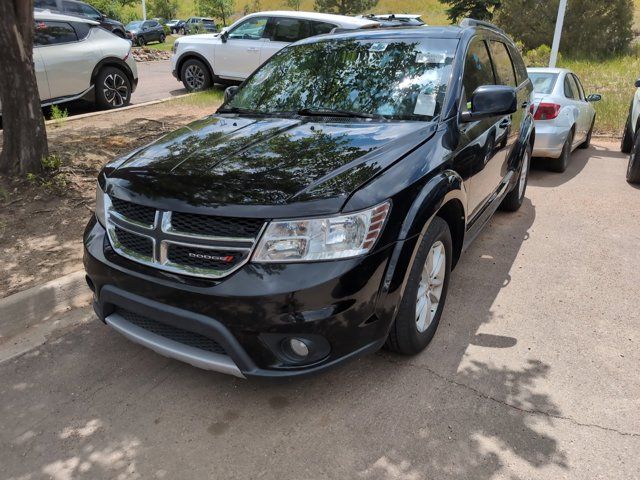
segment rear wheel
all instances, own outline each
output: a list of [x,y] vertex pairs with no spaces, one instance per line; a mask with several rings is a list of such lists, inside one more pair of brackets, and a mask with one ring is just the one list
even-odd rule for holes
[[138,36],[136,40],[136,44],[141,47],[145,45],[146,44],[146,40],[142,36]]
[[521,206],[523,202],[528,181],[528,177],[530,165],[531,153],[531,146],[527,144],[523,155],[521,171],[516,184],[512,189],[505,197],[500,206],[502,210],[514,212],[518,210]]
[[402,300],[395,321],[391,328],[386,344],[389,349],[402,354],[411,355],[419,353],[429,344],[435,334],[445,303],[451,269],[452,251],[452,243],[450,231],[447,223],[441,217],[434,217],[426,232],[420,245],[412,266]]
[[208,69],[201,60],[194,59],[188,59],[183,65],[181,69],[181,77],[184,85],[188,91],[200,91],[209,88],[212,84],[212,77]]
[[116,67],[105,67],[97,74],[95,85],[95,90],[96,102],[99,107],[106,109],[112,109],[122,107],[128,105],[131,99],[131,84],[127,76],[123,71]]
[[560,157],[556,160],[551,160],[549,170],[560,173],[564,172],[567,168],[569,163],[572,151],[572,147],[574,135],[574,131],[572,129],[568,135],[563,147]]
[[164,43],[166,39],[166,38],[165,34],[161,34],[160,39],[159,38],[160,43]]
[[636,132],[635,141],[630,153],[628,166],[626,178],[629,183],[640,183],[640,133]]
[[631,124],[631,112],[629,114],[626,121],[622,139],[621,144],[621,153],[630,153],[634,145],[634,138],[632,129]]

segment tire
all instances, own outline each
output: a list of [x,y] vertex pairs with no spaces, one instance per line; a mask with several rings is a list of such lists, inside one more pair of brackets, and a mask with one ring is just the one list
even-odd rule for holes
[[146,45],[146,41],[143,36],[138,36],[136,39],[136,45],[140,47]]
[[573,128],[569,133],[563,147],[560,157],[556,160],[551,160],[549,169],[554,172],[560,173],[565,172],[567,168],[571,157],[572,150],[572,146],[574,134]]
[[163,33],[160,37],[159,42],[161,43],[165,43],[166,37]]
[[634,184],[640,183],[640,133],[636,132],[634,145],[630,153],[628,167],[626,176],[627,182]]
[[186,35],[186,32],[185,28],[181,28],[179,32],[182,35]]
[[594,127],[596,118],[594,113],[594,117],[591,124],[590,128],[584,141],[580,144],[578,148],[582,149],[586,149],[590,147],[590,144]]
[[631,124],[631,114],[630,112],[626,120],[625,127],[621,143],[621,153],[630,153],[634,145],[634,141],[632,129]]
[[130,81],[124,71],[116,67],[105,67],[99,71],[96,78],[95,85],[95,90],[96,104],[103,109],[111,109],[123,107],[130,103],[132,90]]
[[186,89],[190,92],[204,90],[210,88],[213,83],[212,76],[208,69],[202,61],[193,58],[185,61],[181,68],[181,78]]
[[[429,344],[434,336],[440,320],[446,299],[451,271],[452,249],[452,243],[451,234],[447,223],[442,218],[435,216],[429,226],[421,242],[414,260],[403,296],[394,322],[390,330],[386,345],[388,349],[401,354],[412,355],[419,353]],[[436,276],[440,283],[440,288],[436,309],[430,308],[431,304],[426,302],[426,298],[430,295],[436,296],[436,291],[426,286],[423,274],[427,272],[427,260],[439,257],[443,263]],[[444,258],[433,254],[431,250],[438,251]],[[423,300],[421,311],[424,317],[419,314],[418,308]]]
[[528,142],[523,154],[522,165],[518,179],[511,191],[505,196],[500,206],[501,209],[506,211],[513,212],[517,211],[521,206],[525,197],[526,187],[527,187],[531,160],[531,146]]

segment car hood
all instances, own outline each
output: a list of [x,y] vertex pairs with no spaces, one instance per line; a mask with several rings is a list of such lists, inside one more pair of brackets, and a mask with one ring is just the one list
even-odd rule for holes
[[436,127],[435,123],[355,120],[350,119],[318,122],[313,119],[213,115],[175,131],[121,159],[115,161],[105,167],[107,192],[140,203],[173,210],[191,211],[216,209],[231,214],[270,217],[338,212],[352,192],[431,137]]

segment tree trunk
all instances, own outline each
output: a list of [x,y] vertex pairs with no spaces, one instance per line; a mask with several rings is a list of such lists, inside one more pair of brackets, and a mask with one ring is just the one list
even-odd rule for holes
[[24,175],[28,173],[36,173],[42,170],[42,159],[48,155],[47,139],[33,61],[33,34],[34,30],[33,11],[33,0],[0,0],[0,99],[3,128],[3,149],[0,155],[0,172],[4,173]]

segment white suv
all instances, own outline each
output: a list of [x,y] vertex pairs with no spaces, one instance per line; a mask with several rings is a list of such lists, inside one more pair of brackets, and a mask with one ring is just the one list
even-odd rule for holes
[[73,16],[55,14],[48,11],[36,11],[34,14],[35,26],[33,58],[40,99],[43,106],[67,102],[82,99],[94,102],[101,108],[109,109],[124,106],[130,103],[131,95],[137,86],[138,78],[136,64],[131,54],[131,42],[115,35],[100,27],[98,22]]
[[292,43],[311,36],[328,33],[336,28],[348,29],[374,28],[379,26],[378,22],[368,19],[311,12],[277,11],[255,13],[244,17],[225,29],[221,33],[196,35],[181,38],[175,42],[172,60],[173,75],[182,82],[189,91],[205,89],[211,86],[213,82],[228,83],[243,81],[259,66],[279,50]]

